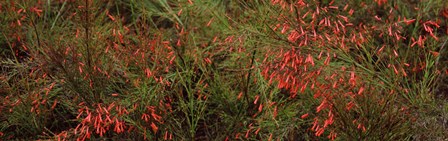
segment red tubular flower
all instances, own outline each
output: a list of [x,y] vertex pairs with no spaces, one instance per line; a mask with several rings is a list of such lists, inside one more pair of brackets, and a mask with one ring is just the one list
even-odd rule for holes
[[307,118],[309,115],[308,113],[304,114],[300,117],[303,119]]
[[326,108],[327,104],[326,100],[323,100],[320,105],[316,108],[316,111],[319,112],[323,109]]
[[158,127],[156,126],[157,125],[152,122],[151,125],[150,125],[154,133],[156,133],[158,131]]

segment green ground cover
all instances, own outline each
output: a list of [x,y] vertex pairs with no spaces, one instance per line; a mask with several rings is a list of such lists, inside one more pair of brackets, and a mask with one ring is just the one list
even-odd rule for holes
[[448,35],[448,4],[443,0],[354,0],[350,1],[334,0],[46,0],[1,0],[0,8],[0,140],[338,140],[448,140],[448,134]]

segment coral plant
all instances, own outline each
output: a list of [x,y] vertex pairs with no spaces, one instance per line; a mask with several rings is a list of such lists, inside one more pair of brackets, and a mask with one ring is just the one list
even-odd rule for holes
[[323,0],[175,0],[85,0],[31,1],[7,0],[0,2],[0,28],[2,28],[0,42],[0,139],[7,140],[169,140],[442,140],[448,138],[447,127],[448,112],[446,82],[448,74],[446,45],[448,30],[448,7],[443,0],[407,0],[399,1],[377,0],[353,1]]

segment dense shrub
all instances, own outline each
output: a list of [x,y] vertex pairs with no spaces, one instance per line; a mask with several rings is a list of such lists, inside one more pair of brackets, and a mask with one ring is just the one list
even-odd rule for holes
[[448,7],[443,0],[398,1],[376,0],[359,1],[311,0],[212,0],[208,1],[190,0],[167,1],[163,0],[114,0],[92,0],[26,1],[9,0],[0,2],[1,31],[0,46],[1,67],[0,76],[0,140],[36,140],[40,139],[63,140],[241,140],[442,140],[448,138],[446,122],[448,117],[446,82],[448,73],[446,44],[448,31]]

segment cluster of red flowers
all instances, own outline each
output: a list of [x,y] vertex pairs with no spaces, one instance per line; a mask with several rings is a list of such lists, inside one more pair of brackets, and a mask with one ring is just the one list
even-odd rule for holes
[[[393,13],[394,9],[390,9],[388,17],[373,16],[379,22],[386,23],[387,27],[378,27],[373,24],[367,24],[360,22],[351,21],[349,17],[356,12],[349,3],[342,7],[334,5],[335,0],[325,4],[321,4],[314,2],[306,3],[300,0],[295,3],[281,0],[272,0],[271,4],[280,6],[282,10],[288,12],[282,13],[275,20],[279,21],[278,25],[273,25],[271,29],[287,36],[290,47],[277,49],[273,48],[266,54],[266,58],[263,62],[264,67],[262,73],[269,82],[278,82],[277,88],[286,89],[290,91],[290,98],[294,98],[299,94],[307,92],[314,94],[314,98],[318,99],[322,102],[316,109],[316,114],[326,111],[326,117],[319,116],[315,116],[312,129],[317,137],[322,135],[325,129],[332,125],[334,121],[333,99],[338,95],[342,95],[348,99],[363,95],[365,89],[363,81],[354,71],[356,67],[343,67],[333,72],[324,72],[332,67],[331,62],[337,61],[338,56],[330,50],[338,49],[348,52],[354,48],[358,49],[373,38],[387,36],[391,38],[393,43],[397,44],[406,38],[410,38],[413,43],[408,47],[412,48],[415,44],[423,48],[428,37],[427,35],[422,35],[417,39],[411,37],[405,37],[403,30],[403,26],[412,24],[417,20],[403,17],[393,17]],[[419,22],[431,38],[438,40],[434,32],[434,28],[440,28],[437,22],[428,20]],[[387,67],[392,68],[397,76],[407,77],[408,75],[405,68],[411,66],[407,63],[399,64],[388,63]],[[357,101],[347,101],[346,110],[350,110],[357,105]],[[387,57],[394,58],[399,57],[398,48],[393,48],[393,53]],[[358,129],[365,131],[366,129],[360,121],[353,121],[353,124],[357,124]],[[328,138],[334,140],[338,134],[331,130]],[[388,0],[376,0],[378,6],[384,6]],[[424,64],[416,64],[415,66],[422,66],[412,70],[414,72],[423,69]],[[381,54],[384,49],[387,45],[386,44],[377,50],[376,54]],[[275,56],[273,60],[268,60],[267,56]],[[434,51],[430,51],[436,56],[438,53]],[[361,7],[366,7],[366,4],[362,4]],[[307,117],[307,114],[301,117]]]
[[[335,0],[324,2],[298,0],[292,4],[290,0],[271,0],[270,4],[280,11],[278,16],[270,18],[277,23],[268,26],[278,36],[274,38],[286,43],[290,46],[270,47],[264,52],[265,57],[260,66],[262,76],[272,85],[289,93],[289,99],[295,99],[301,94],[310,94],[320,104],[316,104],[314,112],[307,112],[298,118],[305,119],[312,119],[312,125],[309,129],[316,136],[325,136],[334,141],[338,136],[338,132],[331,127],[336,124],[340,115],[359,109],[359,103],[356,99],[373,93],[370,86],[358,71],[358,66],[343,62],[337,54],[363,50],[367,46],[376,46],[365,52],[371,52],[375,55],[397,61],[385,62],[384,67],[390,69],[390,72],[400,78],[406,78],[424,70],[427,65],[425,61],[401,62],[403,48],[424,50],[436,57],[440,52],[426,48],[430,41],[439,41],[438,35],[442,20],[417,19],[406,17],[397,17],[395,13],[398,7],[385,9],[391,2],[387,0],[374,0],[371,4],[383,8],[386,14],[380,15],[368,10],[369,14],[375,14],[368,21],[381,24],[371,24],[355,18],[358,11],[352,3],[339,3]],[[137,133],[147,139],[148,131],[154,134],[163,134],[165,140],[172,140],[174,135],[162,126],[165,122],[164,116],[172,111],[170,96],[163,96],[156,107],[139,103],[129,106],[123,106],[121,102],[102,103],[99,97],[110,96],[103,93],[109,93],[112,99],[119,98],[125,94],[93,91],[102,88],[101,80],[124,79],[124,85],[137,89],[154,83],[161,84],[160,90],[165,90],[177,82],[168,80],[166,75],[181,63],[187,65],[181,57],[186,54],[194,61],[210,65],[214,63],[213,54],[227,51],[234,53],[249,54],[244,46],[245,36],[231,35],[221,41],[215,36],[211,42],[217,44],[216,48],[199,53],[185,46],[190,40],[189,32],[197,29],[187,29],[174,21],[172,29],[177,33],[170,41],[163,38],[162,33],[152,33],[136,32],[136,28],[149,29],[142,21],[137,20],[134,29],[123,24],[123,19],[106,10],[103,16],[112,22],[109,35],[88,32],[88,27],[75,27],[72,34],[78,42],[86,42],[85,46],[63,44],[55,43],[62,40],[62,36],[53,44],[59,44],[45,48],[48,41],[38,41],[43,54],[55,55],[60,58],[45,60],[48,62],[61,60],[59,66],[70,76],[60,82],[45,83],[41,90],[29,95],[25,100],[30,102],[30,113],[39,114],[43,111],[54,110],[60,102],[50,94],[58,85],[62,85],[74,78],[72,83],[83,81],[87,84],[80,86],[81,92],[75,94],[75,102],[86,101],[79,104],[76,119],[78,123],[76,128],[60,132],[58,136],[59,140],[71,139],[69,131],[72,130],[78,140],[85,140],[95,136],[121,135],[125,133]],[[15,55],[19,57],[19,50],[27,51],[31,50],[26,43],[26,35],[22,35],[22,26],[36,27],[33,18],[40,18],[45,15],[42,7],[43,3],[39,1],[25,9],[12,2],[6,10],[0,4],[0,10],[14,11],[14,20],[8,24],[18,31],[10,34],[16,42],[10,43]],[[248,105],[254,105],[255,109],[251,116],[254,118],[271,109],[275,120],[282,104],[264,100],[258,93]],[[81,5],[66,15],[70,19],[80,17],[79,25],[88,25],[82,23],[94,14],[88,15],[88,6]],[[253,133],[257,135],[263,130],[254,123],[249,123],[246,131],[235,133],[235,138],[248,137]],[[33,76],[36,82],[48,79],[49,72],[45,72],[43,64],[30,69],[30,76],[39,73],[39,77]],[[364,117],[360,117],[349,123],[362,133],[368,130]],[[7,108],[11,112],[13,107],[25,101],[21,99],[11,102],[8,95],[3,101],[0,112]],[[416,37],[405,33],[407,26],[416,26],[416,32],[422,32]],[[88,36],[93,36],[98,40],[102,39],[107,41],[97,47],[91,47],[94,41]],[[254,56],[252,62],[245,64],[236,60],[239,65],[253,70]],[[201,90],[197,90],[197,99],[207,99],[207,95],[203,94]],[[205,27],[211,27],[215,18],[212,18],[205,23]],[[448,10],[444,9],[439,15],[448,18]],[[205,89],[209,85],[200,79],[200,87]],[[361,2],[357,7],[365,8],[372,5]],[[344,111],[337,110],[334,104],[342,104]],[[385,90],[390,94],[396,94],[395,89]],[[388,39],[377,44],[371,40]],[[237,97],[238,101],[246,93],[242,92]],[[408,93],[405,87],[396,89]],[[188,6],[194,5],[193,1],[188,0]],[[43,58],[40,53],[29,53]],[[139,76],[129,76],[128,72]],[[229,46],[227,50],[220,46]],[[134,118],[131,122],[125,118]],[[269,140],[274,138],[271,132]],[[240,60],[244,55],[235,58]],[[89,94],[94,96],[81,97]],[[179,10],[177,16],[183,13]],[[85,53],[89,49],[92,53]]]

